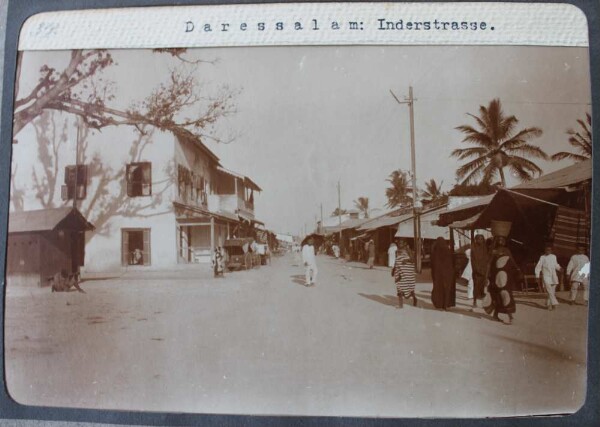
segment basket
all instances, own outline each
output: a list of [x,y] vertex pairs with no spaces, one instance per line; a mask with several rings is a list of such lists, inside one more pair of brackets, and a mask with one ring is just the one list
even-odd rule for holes
[[507,221],[500,221],[492,220],[491,223],[491,232],[494,237],[508,237],[509,234],[511,229],[512,223]]

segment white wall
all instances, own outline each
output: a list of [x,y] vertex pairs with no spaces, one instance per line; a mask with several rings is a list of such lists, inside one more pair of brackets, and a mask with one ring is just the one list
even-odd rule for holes
[[[172,134],[150,129],[148,135],[143,137],[129,126],[104,128],[101,132],[90,131],[79,146],[90,173],[86,198],[78,202],[78,208],[97,229],[87,233],[86,255],[84,271],[100,272],[121,269],[121,228],[151,228],[151,267],[165,267],[177,264],[175,225],[175,217],[172,204],[173,197],[176,193],[174,165],[175,138]],[[19,134],[19,143],[13,145],[13,159],[12,166],[14,177],[12,200],[17,194],[23,194],[22,203],[24,210],[29,210],[72,205],[73,201],[61,201],[61,186],[64,182],[64,166],[75,164],[77,133],[76,121],[72,116],[55,113],[46,117],[46,121],[35,120],[36,126],[30,125]],[[127,197],[125,171],[126,163],[152,161],[152,195],[144,197]],[[57,177],[54,185],[50,186],[44,170],[50,171],[50,177]],[[34,174],[43,188],[41,193],[36,190]],[[40,148],[49,148],[47,153],[40,152]],[[46,197],[53,192],[51,201]],[[11,203],[11,209],[15,210],[15,203]]]

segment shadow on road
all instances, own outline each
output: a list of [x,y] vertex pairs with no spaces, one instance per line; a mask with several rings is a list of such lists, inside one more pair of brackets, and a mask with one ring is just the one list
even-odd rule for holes
[[304,275],[298,274],[300,275],[294,275],[290,276],[292,280],[293,283],[304,286],[306,285],[305,280],[306,280]]
[[519,345],[528,348],[524,354],[531,355],[541,359],[553,359],[563,361],[567,361],[568,363],[585,364],[585,360],[580,360],[572,355],[559,351],[551,347],[514,338],[496,334],[491,334],[491,336],[503,340],[508,341],[512,344]]
[[[381,295],[358,293],[362,297],[366,298],[372,301],[388,306],[397,307],[398,302],[397,296],[391,295]],[[469,317],[480,319],[491,319],[491,316],[481,313],[473,312],[456,307],[453,307],[447,310],[448,313],[460,314]],[[425,294],[416,292],[418,300],[418,307],[427,310],[443,311],[443,310],[435,308],[429,299],[431,294]],[[405,305],[412,306],[412,298],[406,299],[405,297],[404,302]]]
[[378,295],[370,294],[358,293],[360,296],[371,300],[388,306],[397,306],[398,302],[398,300],[397,296],[387,295],[382,296]]

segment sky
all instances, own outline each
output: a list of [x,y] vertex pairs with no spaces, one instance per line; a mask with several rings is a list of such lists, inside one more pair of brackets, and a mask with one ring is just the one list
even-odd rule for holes
[[[475,123],[466,113],[478,114],[479,105],[487,105],[493,98],[500,98],[505,113],[519,118],[519,128],[535,126],[543,129],[543,136],[532,141],[550,154],[570,149],[566,130],[577,126],[576,120],[591,112],[588,48],[477,46],[300,46],[296,47],[213,48],[188,50],[187,58],[217,61],[200,65],[197,76],[206,95],[215,94],[224,84],[235,91],[235,114],[218,122],[214,134],[223,138],[236,135],[230,144],[217,144],[210,140],[204,141],[220,158],[225,167],[247,175],[262,187],[263,192],[255,198],[257,218],[277,232],[297,234],[314,228],[322,204],[325,217],[337,207],[337,182],[341,182],[341,206],[347,209],[354,207],[353,200],[369,196],[371,208],[384,208],[388,175],[395,169],[410,170],[409,111],[407,105],[398,105],[390,93],[390,89],[401,99],[408,95],[408,87],[413,86],[416,152],[417,184],[420,190],[430,178],[443,183],[442,189],[448,191],[456,181],[455,172],[462,162],[450,157],[451,150],[465,145],[456,126]],[[114,82],[116,97],[114,105],[122,108],[145,97],[152,89],[168,77],[169,70],[179,64],[175,58],[145,50],[111,51],[117,63],[105,71],[105,78]],[[25,57],[22,90],[36,83],[38,67],[43,63],[64,64],[69,56],[64,52],[31,52]],[[551,172],[570,163],[536,161],[545,172]],[[514,177],[508,184],[518,183]]]

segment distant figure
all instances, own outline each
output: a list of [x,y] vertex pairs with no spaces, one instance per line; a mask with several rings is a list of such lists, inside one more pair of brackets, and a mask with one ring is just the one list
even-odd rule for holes
[[392,271],[396,287],[398,299],[398,308],[403,308],[403,298],[409,298],[412,296],[414,306],[417,306],[418,302],[415,292],[415,284],[416,280],[415,273],[415,266],[413,258],[408,248],[408,244],[403,240],[401,239],[397,254]]
[[132,254],[132,264],[135,265],[139,265],[143,264],[143,255],[142,251],[139,248],[135,248]]
[[335,258],[338,259],[340,256],[340,247],[336,244],[335,244],[332,246],[332,250]]
[[470,251],[471,259],[473,286],[473,307],[477,307],[477,299],[483,300],[485,295],[485,286],[487,279],[488,269],[490,258],[490,252],[486,243],[484,236],[480,234],[476,235]]
[[552,246],[549,244],[545,246],[545,252],[540,258],[535,268],[535,272],[536,278],[541,281],[548,294],[547,304],[548,310],[553,310],[559,303],[555,295],[556,286],[559,284],[559,279],[556,271],[562,271],[562,267],[558,263],[556,256],[552,252]]
[[520,279],[521,273],[509,250],[506,246],[506,239],[498,236],[496,248],[492,254],[489,277],[489,283],[488,290],[491,297],[493,308],[493,319],[500,322],[499,313],[504,313],[508,315],[509,319],[507,323],[512,325],[513,315],[516,311],[516,305],[513,296],[513,292],[515,285]]
[[302,258],[305,268],[305,286],[310,287],[315,285],[318,271],[317,269],[315,253],[314,246],[314,240],[311,236],[308,240],[307,244],[303,246],[302,251]]
[[433,283],[433,287],[431,297],[433,305],[437,308],[446,310],[451,307],[455,306],[455,276],[453,255],[446,240],[442,237],[438,237],[432,248],[431,259],[431,272]]
[[225,263],[225,261],[222,248],[220,246],[215,249],[215,251],[212,262],[213,264],[214,277],[220,277],[218,276],[224,277]]
[[[584,304],[587,305],[589,298],[589,267],[590,261],[585,253],[586,247],[581,244],[577,246],[577,253],[571,257],[566,270],[566,273],[570,281],[570,304],[574,304],[576,300],[578,289],[579,287],[583,287],[583,294]],[[586,265],[587,267],[587,273],[586,270]]]
[[471,249],[466,249],[465,254],[468,261],[466,266],[462,273],[461,278],[467,280],[467,299],[473,299],[474,293],[473,271],[472,266],[471,253]]
[[388,267],[393,268],[395,264],[396,256],[398,248],[398,247],[395,242],[392,242],[389,247],[388,250]]
[[375,260],[375,244],[373,239],[371,239],[368,244],[368,257],[367,264],[369,268],[369,269],[373,269]]

